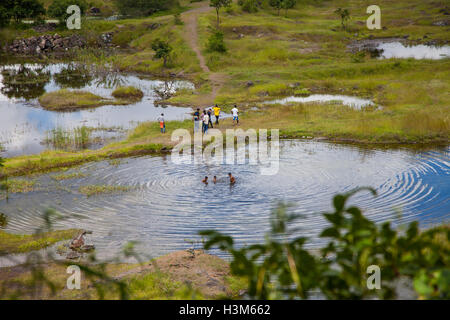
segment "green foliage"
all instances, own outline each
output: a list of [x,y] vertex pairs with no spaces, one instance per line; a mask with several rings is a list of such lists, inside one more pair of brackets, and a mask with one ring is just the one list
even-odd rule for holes
[[181,15],[180,13],[176,13],[175,15],[174,13],[174,24],[177,25],[184,25],[184,23],[181,19]]
[[0,5],[0,27],[6,26],[11,18],[17,23],[22,19],[27,18],[37,18],[40,16],[45,14],[45,10],[42,4],[37,0],[4,0]]
[[238,3],[239,6],[241,6],[242,10],[249,13],[253,13],[257,12],[260,4],[261,3],[257,0],[239,0]]
[[[365,218],[359,208],[347,205],[349,198],[361,189],[347,193],[335,196],[333,200],[334,212],[323,214],[330,224],[319,236],[330,241],[320,251],[320,256],[314,255],[304,247],[308,238],[294,236],[299,230],[289,228],[290,224],[300,217],[288,213],[288,206],[282,204],[273,212],[271,233],[267,237],[266,243],[236,248],[233,238],[214,231],[203,231],[199,234],[206,237],[205,250],[215,246],[232,255],[231,269],[233,274],[248,279],[248,293],[251,298],[263,299],[276,298],[308,298],[312,290],[318,290],[328,299],[360,299],[377,297],[385,299],[396,298],[395,286],[398,279],[405,278],[414,283],[414,287],[420,298],[428,299],[435,298],[449,298],[450,232],[449,227],[439,227],[420,233],[417,222],[411,223],[405,232],[393,229],[388,221],[380,226]],[[369,290],[367,284],[367,268],[372,265],[380,266],[381,272],[381,290]],[[374,194],[374,190],[368,189]]]
[[159,11],[166,10],[178,5],[178,0],[115,0],[114,2],[120,13],[124,15],[139,16],[147,16],[155,13]]
[[85,0],[54,0],[50,6],[49,7],[47,12],[50,17],[58,18],[61,22],[66,20],[66,19],[71,15],[67,13],[67,8],[72,5],[77,5],[80,9],[82,15],[85,12],[87,8],[87,4]]
[[286,10],[285,11],[286,16],[287,14],[288,9],[291,9],[296,5],[297,1],[298,0],[270,0],[269,3],[270,6],[276,9],[277,9],[277,13],[278,15],[280,14],[280,10],[282,9]]
[[163,66],[167,68],[167,62],[169,61],[171,53],[173,49],[167,41],[164,41],[158,38],[154,40],[152,44],[152,48],[155,52],[154,59],[163,59]]
[[224,41],[224,36],[223,32],[216,30],[218,31],[214,31],[208,39],[207,49],[211,52],[216,52],[225,53],[227,50]]
[[335,14],[336,14],[340,17],[341,21],[341,25],[343,30],[346,30],[346,23],[350,18],[350,13],[348,9],[345,9],[339,8],[335,10]]
[[217,20],[217,26],[219,26],[220,22],[219,12],[222,7],[230,7],[232,3],[232,0],[210,0],[210,6],[215,8],[216,12]]

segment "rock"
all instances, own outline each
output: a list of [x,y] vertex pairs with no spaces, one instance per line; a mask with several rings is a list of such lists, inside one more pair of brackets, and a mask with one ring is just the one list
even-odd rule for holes
[[93,16],[99,15],[101,14],[101,10],[99,8],[95,7],[91,7],[88,11],[89,16],[90,15],[95,15]]
[[76,34],[68,37],[61,37],[58,33],[53,35],[44,35],[36,37],[32,37],[24,39],[18,39],[14,40],[12,44],[5,46],[5,51],[10,52],[17,54],[32,55],[49,54],[53,52],[61,52],[68,51],[68,49],[74,49],[81,48],[86,46],[86,40],[82,37]]
[[450,24],[449,21],[450,20],[441,20],[443,21],[438,21],[433,23],[432,25],[435,26],[448,26]]
[[149,25],[148,25],[147,29],[152,30],[154,30],[160,27],[162,25],[159,23],[153,23]]
[[247,81],[246,83],[246,87],[250,87],[254,85],[254,82],[252,81]]
[[68,259],[72,260],[80,258],[82,256],[81,253],[74,251],[72,251],[67,254],[66,259]]
[[84,245],[79,249],[83,252],[87,252],[95,250],[95,246],[93,245]]

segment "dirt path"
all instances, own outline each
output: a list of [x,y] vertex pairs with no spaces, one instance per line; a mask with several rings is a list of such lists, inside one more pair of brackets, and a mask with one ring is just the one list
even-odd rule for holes
[[226,79],[226,74],[211,72],[201,51],[198,36],[198,16],[213,9],[206,3],[208,2],[198,3],[199,6],[182,14],[182,19],[185,25],[185,30],[184,35],[185,39],[189,45],[196,54],[202,71],[209,74],[208,78],[211,83],[212,89],[210,94],[202,96],[199,102],[200,106],[207,106],[213,104],[218,92],[223,85]]

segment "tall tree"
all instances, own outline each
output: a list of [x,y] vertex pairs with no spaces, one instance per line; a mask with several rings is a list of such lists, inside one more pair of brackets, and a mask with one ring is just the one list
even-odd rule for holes
[[232,0],[210,0],[210,6],[215,8],[216,12],[217,20],[217,27],[219,26],[220,22],[219,12],[222,7],[228,7],[232,4]]

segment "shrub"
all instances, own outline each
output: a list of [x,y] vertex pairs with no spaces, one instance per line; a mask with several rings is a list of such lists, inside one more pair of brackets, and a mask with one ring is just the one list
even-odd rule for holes
[[259,2],[258,0],[239,0],[238,3],[241,7],[243,11],[250,13],[258,12]]
[[208,51],[213,52],[217,52],[224,53],[228,50],[227,49],[224,42],[224,35],[222,31],[217,30],[208,38],[208,42],[207,47]]

